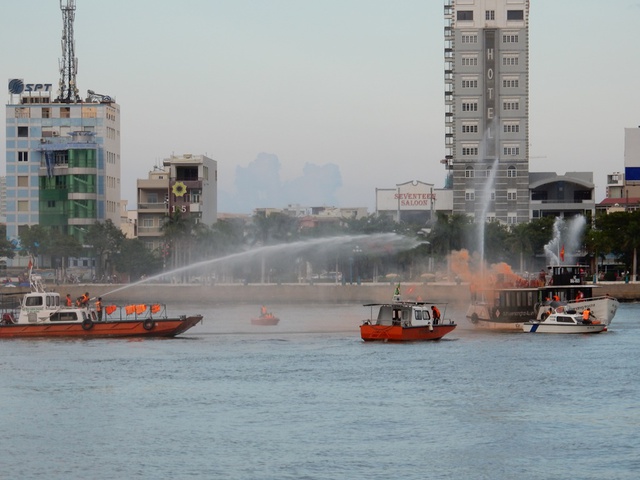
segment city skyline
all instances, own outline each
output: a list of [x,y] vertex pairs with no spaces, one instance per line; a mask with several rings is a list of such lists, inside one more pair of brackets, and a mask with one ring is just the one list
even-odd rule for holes
[[[94,3],[77,0],[75,32],[79,92],[83,98],[88,89],[115,97],[122,110],[122,195],[133,209],[136,178],[146,178],[149,171],[172,154],[205,154],[219,162],[219,212],[250,211],[239,201],[268,180],[270,192],[290,192],[289,198],[273,193],[273,200],[304,204],[326,202],[344,207],[363,206],[373,209],[376,190],[415,179],[443,187],[446,173],[439,161],[444,157],[443,2],[403,1],[298,2],[291,0],[256,2],[234,1],[199,1],[162,5],[144,0],[132,4],[116,0],[105,9]],[[530,171],[594,171],[597,203],[604,198],[606,174],[623,170],[624,128],[640,126],[640,95],[634,81],[638,75],[634,28],[640,18],[640,1],[617,0],[605,8],[594,0],[556,3],[549,0],[532,0],[530,22]],[[62,23],[58,1],[37,0],[23,23],[18,10],[0,19],[0,35],[7,48],[1,68],[5,78],[24,78],[26,82],[51,82],[57,90]],[[253,208],[286,206],[256,203]],[[0,168],[4,175],[6,161],[2,156]],[[3,127],[0,142],[6,141]]]

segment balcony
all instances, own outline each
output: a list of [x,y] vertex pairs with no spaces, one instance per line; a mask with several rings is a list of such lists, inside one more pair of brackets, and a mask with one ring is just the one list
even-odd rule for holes
[[168,210],[168,204],[163,202],[159,203],[138,203],[138,210],[153,211],[167,212]]

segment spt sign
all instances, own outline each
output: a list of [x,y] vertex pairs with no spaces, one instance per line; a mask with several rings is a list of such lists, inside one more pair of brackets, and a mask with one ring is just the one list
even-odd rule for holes
[[52,88],[52,84],[48,83],[31,83],[25,84],[23,79],[10,79],[8,83],[8,89],[10,94],[18,94],[34,92],[50,92]]

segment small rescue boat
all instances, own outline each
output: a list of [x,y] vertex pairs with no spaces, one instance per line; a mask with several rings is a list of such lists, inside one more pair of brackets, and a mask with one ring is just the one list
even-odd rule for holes
[[266,307],[262,306],[261,309],[261,314],[259,317],[250,319],[253,325],[268,326],[273,326],[279,323],[280,319],[271,313],[267,311]]
[[161,304],[142,304],[122,306],[112,305],[105,305],[101,315],[87,304],[67,307],[61,302],[59,293],[45,291],[39,278],[31,278],[32,291],[25,294],[17,312],[13,309],[7,309],[2,312],[0,323],[0,338],[61,337],[85,337],[89,338],[108,337],[171,337],[181,334],[202,321],[203,315],[167,317],[166,306]]
[[[428,302],[417,302],[402,301],[397,289],[392,302],[380,304],[364,304],[371,308],[371,314],[369,319],[364,321],[360,327],[361,337],[364,341],[406,342],[413,341],[439,340],[458,326],[450,319],[444,318],[445,308],[442,314],[436,305]],[[374,308],[377,307],[377,314],[374,319]]]

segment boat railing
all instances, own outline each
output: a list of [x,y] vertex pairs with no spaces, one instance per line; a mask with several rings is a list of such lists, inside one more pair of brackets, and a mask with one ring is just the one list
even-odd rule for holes
[[[146,303],[144,304],[133,304],[123,305],[107,304],[103,305],[103,312],[102,321],[126,321],[133,320],[158,319],[167,318],[167,313],[166,304],[156,303]],[[95,311],[95,307],[90,310]]]

